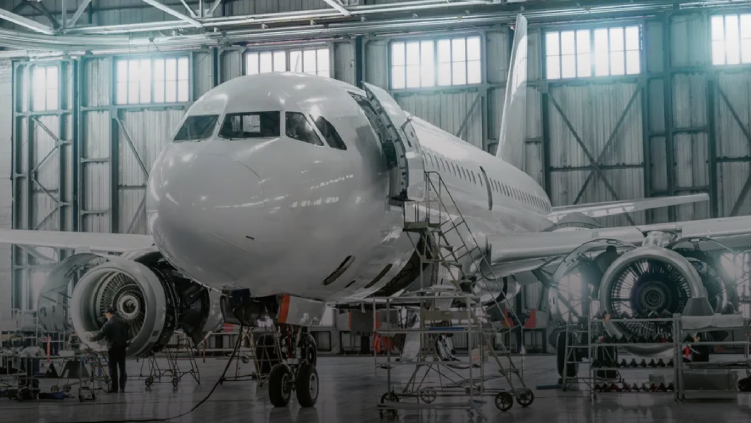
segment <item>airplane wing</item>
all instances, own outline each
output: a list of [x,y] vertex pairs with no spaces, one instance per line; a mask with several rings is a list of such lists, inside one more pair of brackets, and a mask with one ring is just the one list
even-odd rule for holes
[[26,230],[0,230],[0,243],[26,245],[89,251],[96,252],[122,253],[151,247],[154,243],[153,238],[148,235],[120,234],[80,232],[46,231]]
[[751,244],[751,215],[742,217],[720,218],[713,219],[623,227],[532,233],[525,233],[489,236],[487,240],[490,250],[490,264],[495,276],[504,276],[537,268],[546,263],[550,263],[567,254],[586,242],[598,239],[613,239],[629,243],[637,246],[641,245],[649,232],[658,230],[677,234],[679,238],[697,238],[704,237],[714,239],[731,247]]
[[580,213],[592,217],[601,217],[665,207],[698,202],[708,201],[709,197],[707,193],[666,197],[659,197],[630,200],[596,203],[568,206],[554,207],[548,217],[552,222],[557,223],[565,216],[574,213]]

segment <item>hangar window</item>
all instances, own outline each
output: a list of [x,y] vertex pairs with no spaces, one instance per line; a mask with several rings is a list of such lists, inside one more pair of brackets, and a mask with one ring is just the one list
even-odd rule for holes
[[726,65],[751,64],[751,14],[731,14],[733,15],[713,16],[711,20],[712,54],[714,65]]
[[220,137],[228,139],[267,138],[268,137],[278,137],[280,133],[280,112],[271,111],[267,112],[252,112],[228,114],[224,119],[219,135]]
[[328,48],[316,48],[312,49],[287,51],[283,50],[257,52],[259,51],[250,51],[245,54],[245,75],[251,75],[274,72],[284,72],[286,71],[311,74],[328,77],[330,76],[330,54]]
[[319,116],[313,120],[316,126],[323,136],[329,146],[333,148],[343,150],[347,150],[346,145],[332,124],[323,117]]
[[32,93],[32,107],[34,111],[40,111],[57,110],[59,107],[59,69],[57,65],[51,66],[36,66],[33,68],[31,85]]
[[218,115],[197,115],[187,117],[183,124],[175,136],[174,141],[189,141],[206,139],[212,135],[218,119]]
[[613,76],[639,74],[641,70],[640,56],[641,46],[640,26],[628,26],[626,27],[617,27],[563,31],[550,31],[545,33],[546,65],[546,73],[547,79],[554,79],[599,76]]
[[469,37],[457,37],[437,40],[403,41],[392,42],[390,47],[391,79],[391,88],[396,89],[459,85],[476,84],[481,83],[481,44],[479,35]]
[[252,75],[261,73],[278,72],[282,72],[286,71],[286,51],[268,51],[266,52],[247,52],[245,58],[245,63],[246,67],[245,72],[246,75]]
[[117,60],[116,71],[116,104],[175,103],[189,101],[189,60],[186,56],[178,58],[161,58],[126,60]]
[[285,115],[285,132],[288,137],[314,145],[323,146],[323,143],[318,136],[304,114],[296,112],[287,112]]
[[290,63],[289,70],[292,72],[304,73],[327,77],[330,77],[330,56],[328,48],[318,48],[320,49],[298,50],[290,51]]

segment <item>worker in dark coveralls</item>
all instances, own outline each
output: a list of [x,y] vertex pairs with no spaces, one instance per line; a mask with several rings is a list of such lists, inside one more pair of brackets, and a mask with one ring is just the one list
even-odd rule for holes
[[111,307],[106,307],[103,313],[107,321],[102,328],[98,335],[93,337],[92,341],[106,340],[108,345],[108,361],[111,384],[110,393],[116,393],[119,391],[124,391],[127,379],[126,370],[126,354],[129,338],[129,332],[128,325],[117,315],[115,310]]

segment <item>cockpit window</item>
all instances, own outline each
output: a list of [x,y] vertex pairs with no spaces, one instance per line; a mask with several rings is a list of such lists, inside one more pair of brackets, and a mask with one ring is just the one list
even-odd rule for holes
[[177,142],[192,141],[203,140],[210,137],[212,135],[218,119],[218,115],[197,115],[187,117],[175,136],[174,141]]
[[323,146],[323,143],[314,130],[312,126],[305,116],[304,114],[296,112],[286,112],[285,123],[285,132],[288,137],[314,145]]
[[333,148],[343,150],[347,149],[346,145],[341,138],[336,130],[333,125],[322,116],[318,116],[318,117],[314,119],[314,123],[328,144]]
[[223,138],[230,139],[262,138],[277,137],[280,135],[280,112],[274,111],[258,112],[235,113],[226,115],[220,131],[219,136]]

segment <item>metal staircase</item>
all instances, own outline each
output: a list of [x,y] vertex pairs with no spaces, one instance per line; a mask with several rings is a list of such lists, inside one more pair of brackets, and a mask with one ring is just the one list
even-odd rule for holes
[[[413,242],[420,257],[421,270],[434,263],[433,272],[437,272],[437,267],[444,267],[451,275],[448,282],[460,291],[479,294],[483,297],[481,301],[475,301],[469,311],[475,324],[492,325],[496,334],[506,335],[514,330],[513,321],[520,322],[512,305],[511,299],[504,295],[503,280],[494,275],[485,253],[473,235],[468,224],[445,183],[438,172],[425,171],[426,190],[424,202],[415,203],[413,220],[408,219],[405,211],[404,231],[420,234],[419,242]],[[488,336],[487,331],[483,330],[482,335],[491,355],[498,365],[502,376],[506,378],[509,384],[513,387],[512,376],[516,375],[523,389],[514,389],[517,398],[532,394],[524,384],[522,370],[516,366],[512,359],[512,354],[503,341],[503,337],[494,344]],[[480,268],[480,278],[470,273],[472,263]],[[425,272],[420,272],[420,289],[428,288],[425,282]],[[436,280],[435,275],[431,273],[429,283]],[[450,240],[458,241],[458,245],[452,244]],[[461,303],[453,305],[461,308]],[[492,346],[497,345],[498,351]]]

